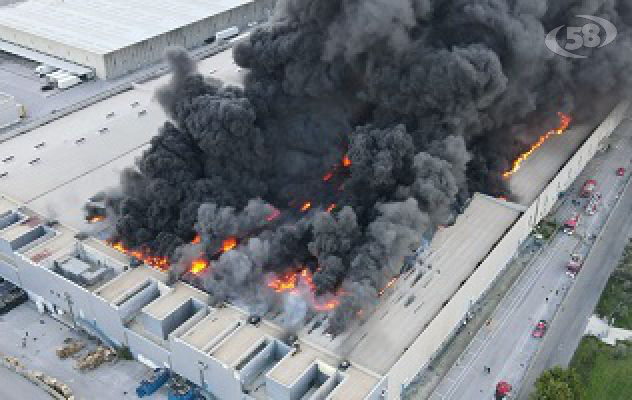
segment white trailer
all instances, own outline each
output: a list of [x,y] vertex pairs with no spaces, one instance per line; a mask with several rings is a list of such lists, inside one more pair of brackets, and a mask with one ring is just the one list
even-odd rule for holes
[[74,76],[71,75],[66,78],[58,80],[57,83],[57,87],[60,89],[67,89],[76,85],[80,83],[81,81],[82,80],[78,77]]
[[60,70],[61,71],[56,71],[45,75],[45,78],[47,82],[51,83],[56,84],[59,80],[68,78],[70,75],[65,72]]
[[20,119],[20,112],[18,104],[16,102],[14,97],[8,94],[0,93],[0,128],[6,127],[18,122]]
[[239,34],[239,29],[236,25],[218,32],[215,34],[215,38],[217,42],[224,40],[226,40],[236,36]]
[[58,68],[49,65],[43,64],[35,68],[35,73],[41,76],[44,75],[52,73],[58,70]]

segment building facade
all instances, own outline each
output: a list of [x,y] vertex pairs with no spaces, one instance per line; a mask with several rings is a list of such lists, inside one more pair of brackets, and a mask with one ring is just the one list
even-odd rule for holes
[[386,378],[359,365],[343,363],[340,357],[300,338],[289,338],[283,329],[268,321],[257,318],[232,305],[209,307],[209,295],[185,283],[167,284],[167,273],[146,266],[132,267],[129,258],[96,239],[86,237],[54,221],[48,220],[4,196],[0,196],[0,276],[25,290],[41,312],[48,312],[76,327],[88,331],[113,347],[127,346],[136,359],[152,368],[166,367],[219,399],[338,400],[378,400],[386,397]]
[[[276,0],[247,0],[191,1],[162,0],[155,3],[143,0],[132,2],[121,0],[99,0],[88,2],[77,0],[67,0],[63,2],[28,0],[11,6],[0,7],[0,40],[27,50],[31,50],[69,62],[92,68],[100,79],[115,78],[163,59],[166,49],[175,46],[191,49],[213,41],[216,33],[231,27],[237,27],[241,31],[255,23],[262,22],[270,16]],[[24,56],[29,51],[20,51],[18,55]]]

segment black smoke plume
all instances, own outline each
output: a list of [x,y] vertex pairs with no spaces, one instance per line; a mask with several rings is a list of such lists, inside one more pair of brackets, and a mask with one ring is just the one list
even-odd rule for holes
[[[154,254],[170,256],[175,269],[185,275],[191,252],[200,252],[211,261],[211,269],[197,280],[219,301],[243,302],[259,313],[275,308],[302,315],[311,312],[311,299],[283,301],[265,283],[289,270],[308,269],[313,276],[315,298],[337,295],[340,303],[329,319],[329,330],[339,332],[355,316],[372,307],[385,284],[400,272],[403,257],[417,247],[423,233],[450,221],[475,190],[495,196],[509,195],[501,175],[540,132],[555,125],[558,110],[572,114],[576,121],[594,117],[599,106],[605,107],[630,87],[630,65],[632,6],[625,0],[279,0],[274,17],[233,48],[236,64],[249,70],[242,89],[203,78],[183,51],[172,51],[167,55],[173,70],[172,83],[158,92],[158,98],[170,117],[133,168],[123,172],[121,194],[107,199],[116,220],[116,235],[127,247],[151,249]],[[570,59],[555,55],[543,45],[546,32],[561,25],[576,26],[587,22],[573,16],[581,14],[598,15],[617,25],[619,37],[609,46],[579,50],[590,58]],[[238,239],[238,248],[223,254],[217,250],[227,235]],[[202,239],[199,244],[189,244],[198,233]],[[341,165],[346,154],[352,165]],[[312,208],[300,210],[308,200]]]

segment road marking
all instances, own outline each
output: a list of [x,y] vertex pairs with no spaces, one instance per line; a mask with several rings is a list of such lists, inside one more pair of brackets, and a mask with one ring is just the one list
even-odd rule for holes
[[550,249],[546,249],[545,258],[534,260],[529,267],[536,265],[535,270],[527,270],[527,274],[522,279],[517,282],[517,285],[513,285],[501,301],[502,304],[508,298],[516,292],[515,296],[511,297],[509,304],[505,313],[498,318],[493,318],[493,320],[499,321],[497,328],[494,333],[484,340],[481,348],[477,351],[469,362],[462,366],[463,372],[459,374],[445,396],[441,396],[441,398],[451,398],[458,387],[465,378],[465,373],[471,369],[474,363],[495,337],[500,333],[501,329],[509,319],[513,312],[522,302],[528,293],[533,287],[538,279],[541,271],[545,268],[556,253],[554,250],[559,245],[565,241],[556,235],[553,239]]
[[[501,329],[505,325],[513,310],[517,309],[516,298],[513,302],[506,299],[510,296],[515,295],[524,298],[532,288],[548,262],[552,259],[556,249],[563,248],[568,244],[572,244],[570,240],[575,241],[575,247],[592,246],[592,244],[586,243],[573,236],[557,240],[560,236],[556,235],[551,243],[550,248],[545,250],[551,253],[540,254],[536,258],[545,257],[544,262],[533,260],[528,266],[524,276],[519,276],[519,281],[509,289],[494,312],[494,323],[500,319],[500,324],[491,328],[491,334],[483,340],[479,338],[486,335],[484,326],[478,331],[466,349],[465,353],[469,356],[473,341],[481,341],[484,345],[474,353],[474,357],[465,364],[467,368],[459,366],[462,371],[456,379],[444,377],[446,381],[454,382],[445,395],[434,391],[442,398],[448,398],[454,395],[455,391],[463,381],[465,372],[470,371],[473,365],[489,345],[490,341],[497,336]],[[581,178],[598,175],[599,182],[603,188],[610,188],[604,194],[602,190],[602,211],[612,209],[612,204],[609,204],[615,188],[620,186],[618,181],[614,181],[610,175],[605,175],[603,170],[605,162],[597,156],[592,164],[588,165],[580,174],[578,178],[569,186],[568,192],[573,188],[578,189],[582,182]],[[554,311],[561,305],[553,299],[565,298],[568,291],[565,282],[569,280],[569,286],[575,283],[572,279],[568,280],[565,274],[557,282],[556,288],[561,290],[558,296],[554,297],[551,290],[552,301],[544,303],[546,309],[545,314],[552,306]],[[576,207],[565,201],[553,211],[556,216],[564,215],[570,210],[577,211]],[[586,234],[590,233],[598,222],[602,221],[604,216],[602,212],[592,218],[586,229]],[[521,365],[520,383],[524,378],[526,369],[533,359],[534,353],[532,352]],[[525,346],[527,337],[523,341],[520,355],[526,352]],[[458,370],[453,367],[447,373],[451,375]],[[509,301],[509,310],[505,309],[504,304]],[[614,162],[614,157],[607,157],[607,161]],[[540,346],[539,342],[535,347],[535,351]],[[579,212],[583,212],[580,206]],[[508,364],[506,362],[504,370]]]

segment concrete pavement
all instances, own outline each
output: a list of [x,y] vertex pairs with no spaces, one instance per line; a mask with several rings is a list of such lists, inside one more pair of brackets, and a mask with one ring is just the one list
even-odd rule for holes
[[48,394],[31,382],[10,370],[0,365],[0,399],[5,400],[50,400],[51,398]]
[[[95,348],[96,344],[84,335],[70,329],[48,315],[39,314],[31,301],[19,306],[0,318],[0,354],[17,358],[26,369],[41,372],[67,384],[73,392],[76,400],[126,400],[137,399],[135,390],[141,380],[149,376],[150,369],[139,362],[120,360],[114,363],[107,363],[92,371],[81,372],[76,369],[76,360],[72,357],[61,361],[56,355],[55,349],[63,344],[63,339],[70,338],[81,340],[88,346],[79,355],[85,355],[90,350]],[[20,376],[1,376],[4,367],[0,366],[0,400],[36,400],[42,397],[4,397],[1,387],[6,377],[10,382],[23,380]],[[167,399],[166,386],[152,396],[152,400]],[[28,331],[26,345],[22,348],[22,338],[26,337]],[[26,380],[25,384],[32,385],[37,392],[42,391]]]

